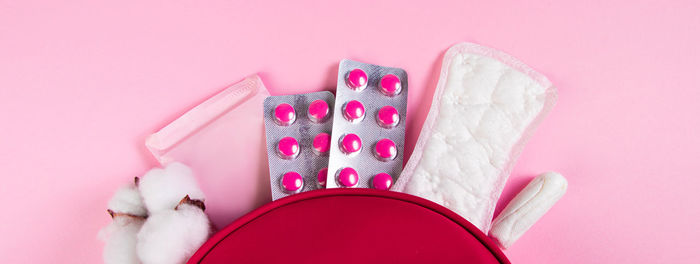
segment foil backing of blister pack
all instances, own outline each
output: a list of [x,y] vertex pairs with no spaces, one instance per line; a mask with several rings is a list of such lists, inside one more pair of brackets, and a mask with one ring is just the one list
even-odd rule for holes
[[[379,66],[346,59],[340,62],[337,81],[336,100],[333,118],[334,120],[329,161],[328,178],[326,188],[336,188],[341,187],[338,182],[337,175],[340,169],[348,167],[355,169],[359,177],[356,188],[372,188],[372,178],[379,173],[386,173],[390,175],[393,183],[397,180],[402,170],[404,147],[406,111],[408,89],[407,74],[404,69]],[[396,155],[393,159],[386,161],[380,161],[374,154],[375,143],[384,138],[392,139],[396,146]],[[399,117],[399,123],[394,128],[385,128],[379,125],[377,118],[377,114],[380,108],[387,106],[392,106],[397,110]],[[341,138],[348,133],[356,133],[362,140],[362,149],[356,155],[348,155],[341,151],[340,142]],[[343,112],[344,105],[353,100],[359,101],[364,105],[365,115],[361,122],[351,122],[346,119]],[[401,88],[400,92],[393,96],[387,96],[379,90],[380,79],[387,74],[393,74],[400,80]],[[365,88],[360,91],[351,89],[347,80],[348,74],[355,69],[362,69],[366,74],[367,80]]]
[[[333,120],[334,98],[332,93],[326,91],[303,94],[266,97],[264,103],[264,119],[266,136],[268,160],[270,175],[270,183],[272,198],[274,200],[293,194],[285,191],[281,183],[281,179],[284,174],[293,171],[299,173],[303,179],[303,186],[300,192],[322,188],[318,183],[318,172],[328,166],[328,154],[318,154],[313,151],[313,141],[316,135],[323,133],[331,134]],[[278,153],[278,144],[284,137],[293,137],[298,141],[299,151],[295,158],[288,159],[282,158]],[[293,122],[289,125],[281,125],[275,121],[275,110],[278,105],[286,103],[293,106],[296,116]],[[314,122],[308,116],[309,105],[316,100],[322,100],[327,103],[329,111],[324,121]]]

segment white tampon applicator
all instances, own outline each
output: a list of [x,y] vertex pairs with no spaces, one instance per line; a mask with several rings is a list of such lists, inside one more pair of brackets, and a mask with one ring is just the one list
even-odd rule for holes
[[533,179],[530,183],[513,198],[493,222],[489,235],[497,242],[500,247],[505,249],[509,247],[519,238],[538,220],[566,193],[568,182],[561,174],[554,172],[546,172]]

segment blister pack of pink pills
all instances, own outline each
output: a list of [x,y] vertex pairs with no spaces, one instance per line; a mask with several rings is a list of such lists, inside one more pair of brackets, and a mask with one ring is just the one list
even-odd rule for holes
[[350,187],[371,188],[388,190],[402,172],[407,96],[407,74],[403,69],[386,67],[347,60],[341,61],[339,68],[333,126],[326,188]]
[[301,192],[325,187],[333,119],[334,95],[328,91],[303,94],[267,97],[264,102],[264,116],[271,190],[273,200]]

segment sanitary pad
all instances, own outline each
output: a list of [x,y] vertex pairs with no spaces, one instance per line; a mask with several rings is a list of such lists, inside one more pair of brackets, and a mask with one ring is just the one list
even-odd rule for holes
[[451,47],[444,56],[440,77],[430,110],[412,155],[393,189],[425,198],[442,205],[458,213],[484,232],[488,232],[498,199],[516,160],[531,132],[555,101],[556,93],[550,82],[543,76],[509,55],[496,50],[470,43],[462,43]]
[[215,226],[222,227],[235,219],[270,200],[270,194],[262,113],[262,102],[269,94],[259,77],[254,74],[231,86],[192,109],[170,124],[147,138],[146,145],[162,165],[175,161],[179,161],[189,166],[197,177],[203,192],[207,194],[207,212]]

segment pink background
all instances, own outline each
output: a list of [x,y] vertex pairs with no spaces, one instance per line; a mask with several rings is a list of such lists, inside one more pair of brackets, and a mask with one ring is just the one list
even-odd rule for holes
[[95,233],[110,220],[104,208],[110,195],[119,186],[157,164],[143,145],[144,138],[193,106],[244,76],[258,71],[273,95],[333,89],[336,66],[343,57],[407,69],[410,79],[408,144],[412,147],[431,101],[442,53],[455,42],[471,41],[504,50],[547,75],[559,89],[559,102],[539,128],[519,160],[502,198],[509,199],[533,176],[545,170],[557,170],[569,179],[569,193],[506,253],[514,263],[700,263],[697,240],[700,235],[700,206],[698,197],[700,144],[700,66],[700,21],[698,1],[646,1],[623,3],[604,1],[548,1],[541,3],[486,1],[428,2],[421,6],[398,2],[376,3],[372,1],[239,3],[229,1],[84,1],[0,1],[0,161],[3,179],[0,185],[0,263],[99,263],[102,245]]

